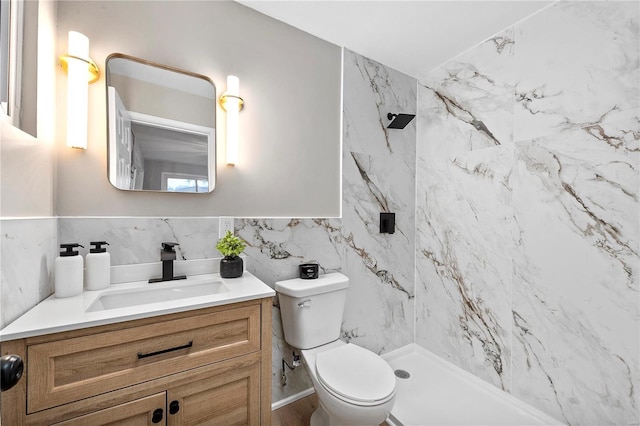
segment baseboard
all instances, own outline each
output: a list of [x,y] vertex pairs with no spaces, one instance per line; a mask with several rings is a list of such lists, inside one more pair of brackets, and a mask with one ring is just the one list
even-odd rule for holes
[[314,388],[312,387],[296,394],[292,395],[288,397],[272,403],[271,407],[272,411],[292,403],[306,397],[315,393]]

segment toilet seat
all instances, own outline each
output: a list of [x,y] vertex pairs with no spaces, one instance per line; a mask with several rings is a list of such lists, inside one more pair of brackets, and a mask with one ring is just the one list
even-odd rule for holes
[[395,394],[396,381],[391,367],[378,355],[368,350],[353,344],[347,344],[318,353],[316,360],[316,371],[319,382],[329,393],[344,401],[355,405],[364,406],[380,405],[391,399]]

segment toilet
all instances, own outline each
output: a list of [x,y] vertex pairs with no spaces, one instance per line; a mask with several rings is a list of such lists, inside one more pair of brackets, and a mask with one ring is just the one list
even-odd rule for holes
[[279,296],[283,327],[286,342],[301,351],[311,377],[319,402],[318,408],[311,417],[311,426],[344,425],[378,425],[386,420],[393,406],[396,392],[396,380],[392,369],[380,356],[362,347],[339,340],[349,278],[340,273],[329,273],[314,279],[294,279],[276,282],[276,290]]

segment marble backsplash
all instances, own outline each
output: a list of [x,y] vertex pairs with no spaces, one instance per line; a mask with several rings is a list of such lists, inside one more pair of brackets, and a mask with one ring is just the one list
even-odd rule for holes
[[640,151],[639,14],[637,2],[559,2],[497,35],[419,79],[417,155],[416,342],[570,425],[638,424],[640,369],[639,224]]
[[177,260],[188,260],[210,258],[221,256],[215,247],[219,234],[219,217],[171,218],[105,217],[67,218],[62,216],[59,220],[59,239],[61,243],[79,243],[85,247],[79,249],[80,255],[86,255],[89,251],[91,241],[107,241],[112,265],[121,265],[160,262],[161,242],[176,242],[180,245],[176,246]]
[[53,263],[58,246],[57,239],[58,218],[46,218],[34,219],[6,219],[0,220],[0,330],[53,293]]

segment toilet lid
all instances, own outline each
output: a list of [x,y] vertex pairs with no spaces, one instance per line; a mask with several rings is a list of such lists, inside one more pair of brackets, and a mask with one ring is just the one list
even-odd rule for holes
[[391,367],[378,355],[368,350],[353,344],[346,344],[318,354],[316,360],[316,371],[320,382],[326,389],[337,396],[358,403],[371,403],[387,399],[394,393],[396,381]]

